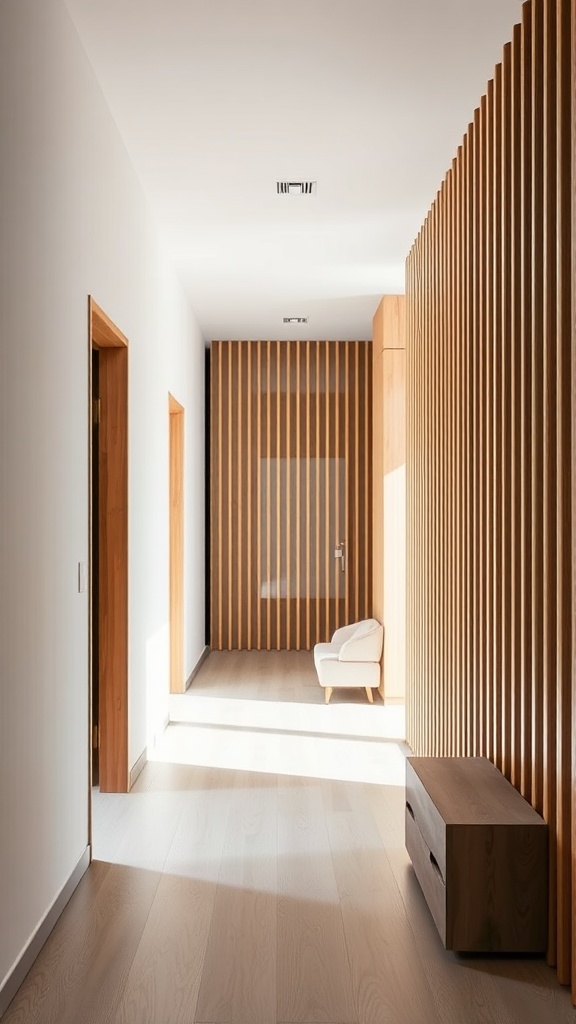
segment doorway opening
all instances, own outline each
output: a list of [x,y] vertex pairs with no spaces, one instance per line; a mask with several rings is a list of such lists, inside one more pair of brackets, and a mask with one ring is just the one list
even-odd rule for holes
[[90,296],[89,303],[90,385],[92,420],[90,468],[91,552],[90,624],[91,754],[92,784],[98,784],[102,792],[127,792],[129,788],[128,755],[128,408],[128,340]]

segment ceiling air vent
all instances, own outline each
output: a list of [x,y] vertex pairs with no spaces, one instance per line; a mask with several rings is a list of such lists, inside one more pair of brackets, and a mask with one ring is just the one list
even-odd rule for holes
[[289,195],[316,195],[317,181],[277,181],[277,193]]
[[283,317],[283,324],[304,324],[308,323],[308,317]]

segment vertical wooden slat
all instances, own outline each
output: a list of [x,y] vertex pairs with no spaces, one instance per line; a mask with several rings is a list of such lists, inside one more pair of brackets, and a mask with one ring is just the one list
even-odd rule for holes
[[532,58],[531,17],[530,3],[526,3],[522,8],[521,91],[522,118],[521,137],[521,193],[522,211],[521,234],[521,297],[520,318],[522,343],[520,379],[521,397],[520,448],[521,472],[521,562],[521,597],[520,604],[521,626],[521,716],[522,722],[521,745],[521,792],[529,801],[531,794],[532,695],[530,686],[526,681],[531,679],[532,628],[531,617],[532,569],[531,563],[532,525],[531,474],[531,361],[529,341],[531,334],[532,206],[532,154],[531,145],[532,123],[531,107],[532,103],[531,70]]
[[294,602],[293,598],[292,575],[291,565],[292,561],[292,506],[291,502],[292,484],[292,443],[293,439],[292,424],[292,354],[294,345],[290,343],[287,347],[286,356],[286,426],[285,459],[286,515],[285,533],[283,541],[286,572],[286,631],[285,635],[286,649],[292,650],[292,623]]
[[511,267],[510,286],[511,320],[510,331],[511,353],[510,410],[511,505],[512,509],[511,534],[511,577],[510,581],[511,599],[511,760],[510,777],[513,784],[520,790],[522,775],[522,692],[523,670],[522,645],[522,572],[521,568],[522,550],[522,530],[520,507],[522,499],[521,419],[522,369],[522,197],[522,128],[524,112],[522,102],[522,57],[523,35],[521,25],[516,25],[513,33],[511,56],[511,98],[512,120],[511,155],[512,183],[511,220]]
[[218,419],[218,491],[220,499],[218,505],[218,526],[217,533],[218,555],[218,649],[223,649],[223,550],[224,528],[224,502],[222,498],[223,474],[223,452],[224,408],[222,384],[222,373],[223,351],[222,345],[219,344],[217,350],[219,407],[220,415]]
[[350,461],[350,347],[346,345],[345,350],[344,381],[344,419],[345,441],[345,525],[346,564],[345,585],[345,623],[350,622],[350,553],[351,541],[350,502],[350,482],[351,478]]
[[354,360],[354,464],[354,551],[353,558],[354,576],[354,609],[352,613],[355,622],[359,620],[360,616],[359,598],[360,594],[360,481],[359,473],[360,463],[360,404],[361,400],[360,389],[360,356],[358,343],[354,342],[353,346]]
[[263,650],[262,593],[262,571],[263,563],[262,540],[262,440],[263,423],[262,414],[262,361],[264,349],[262,345],[258,345],[256,350],[257,368],[256,382],[257,406],[256,420],[257,424],[256,436],[257,440],[256,470],[257,478],[256,496],[257,504],[256,549],[257,599],[256,619],[257,629],[257,650]]
[[246,348],[247,378],[246,411],[246,446],[249,471],[249,476],[246,486],[246,563],[247,593],[246,632],[246,648],[252,651],[253,643],[253,580],[254,576],[253,563],[253,508],[252,499],[253,489],[252,482],[253,472],[252,453],[253,437],[252,433],[253,417],[253,373],[252,356],[254,346],[248,341]]
[[499,766],[507,778],[511,779],[512,733],[512,572],[512,519],[516,514],[512,499],[512,463],[514,456],[511,439],[512,433],[511,405],[512,401],[512,299],[512,198],[513,178],[512,149],[512,45],[507,43],[503,54],[499,138],[500,153],[498,175],[501,192],[499,233],[500,237],[499,247],[501,263],[500,316],[499,330],[500,348],[499,414],[500,428],[499,468],[501,485],[499,562],[496,574],[500,581],[500,656],[496,663],[496,670],[499,681],[499,712],[501,716],[501,726],[496,721],[496,734],[501,737],[499,745]]
[[[245,392],[241,385],[238,396],[236,413],[237,419],[235,427],[239,441],[236,447],[236,484],[235,489],[239,499],[236,505],[236,541],[234,546],[236,551],[236,567],[237,573],[235,603],[236,638],[235,647],[241,650],[245,643],[243,632],[243,617],[245,606],[243,599],[243,583],[244,579],[243,566],[243,516],[244,512],[243,493],[244,476],[243,471],[243,462],[244,454],[241,441],[242,435],[242,406]],[[233,346],[236,361],[235,372],[236,379],[242,382],[243,358],[243,345],[238,343]]]
[[321,536],[320,525],[322,517],[320,488],[321,484],[320,447],[321,410],[320,372],[321,368],[320,357],[320,346],[316,343],[313,348],[314,354],[315,378],[314,425],[315,429],[314,448],[314,507],[313,518],[315,538],[314,539],[315,563],[314,586],[314,634],[321,636],[320,628],[321,614]]
[[276,463],[276,493],[275,497],[276,513],[276,521],[275,525],[276,535],[275,594],[276,616],[275,630],[276,634],[275,646],[278,651],[282,648],[282,551],[284,547],[281,484],[282,428],[282,366],[285,347],[276,342],[275,346],[276,354],[276,376],[275,387],[276,421],[275,427],[276,437],[275,455]]
[[490,390],[491,394],[491,608],[492,615],[490,632],[491,668],[491,693],[492,699],[489,714],[491,725],[491,757],[496,766],[502,768],[502,679],[501,670],[502,648],[502,615],[501,585],[502,477],[501,446],[504,429],[502,418],[501,389],[502,385],[502,292],[500,286],[503,271],[502,264],[502,88],[502,64],[495,68],[492,120],[492,158],[490,171],[492,179],[492,274],[491,281],[492,303],[492,322],[491,329],[492,341]]
[[296,541],[296,649],[300,651],[302,644],[302,626],[301,622],[302,606],[301,600],[302,580],[302,505],[301,482],[302,477],[301,466],[301,436],[302,424],[301,420],[302,402],[302,368],[301,359],[302,345],[296,344],[296,483],[295,531]]
[[306,551],[306,592],[306,617],[305,627],[306,635],[306,647],[311,648],[311,605],[310,601],[311,583],[311,516],[310,512],[311,498],[311,463],[310,459],[311,443],[311,386],[310,363],[311,355],[310,342],[306,342],[306,449],[305,453],[306,467],[305,527]]
[[[572,333],[571,394],[570,409],[576,409],[576,362],[574,355],[576,344],[576,326],[574,322],[576,307],[576,123],[576,102],[572,102],[572,123],[570,127],[572,140],[572,165],[571,169],[572,187],[572,207],[566,211],[572,231],[571,254],[570,252],[572,284],[571,296],[572,308]],[[570,844],[572,856],[572,961],[571,966],[572,988],[572,1000],[576,1005],[576,816],[576,758],[572,756],[572,827]],[[574,646],[576,631],[576,567],[574,557],[574,545],[576,541],[576,503],[573,498],[571,519],[572,535],[572,578],[570,626]],[[572,9],[570,25],[562,24],[562,32],[570,32],[570,44],[571,49],[570,72],[566,69],[565,74],[570,76],[570,90],[572,97],[576,92],[576,16]],[[572,669],[571,687],[572,691],[572,735],[576,737],[576,680]],[[572,432],[571,436],[572,456],[576,451],[576,421],[572,417]]]
[[272,610],[271,591],[272,575],[271,552],[272,513],[271,492],[271,474],[272,432],[271,386],[272,374],[272,343],[267,340],[266,347],[266,425],[265,448],[266,476],[266,507],[265,511],[266,521],[266,640],[265,645],[267,650],[271,650],[272,642],[271,634],[272,626]]
[[[573,544],[571,521],[573,458],[571,443],[571,391],[573,324],[571,297],[573,268],[571,261],[572,229],[571,156],[574,83],[571,78],[571,47],[573,4],[566,0],[557,0],[557,132],[556,136],[557,250],[557,343],[556,362],[557,384],[556,506],[557,512],[557,646],[558,656],[557,689],[557,969],[560,982],[570,983],[573,958],[572,921],[572,861],[576,855],[571,846],[572,826],[572,736],[573,662],[572,613],[571,609]],[[572,977],[573,990],[576,990],[576,978]]]
[[531,757],[531,781],[530,788],[532,805],[541,813],[543,801],[543,552],[543,397],[542,387],[544,374],[543,359],[543,214],[544,204],[543,181],[543,4],[534,2],[532,6],[531,106],[532,174],[531,201],[532,243],[534,256],[532,260],[530,290],[531,352],[531,402],[531,550],[530,557],[532,570],[531,601],[532,644],[531,653],[531,694],[532,716]]
[[543,295],[542,326],[543,398],[541,450],[544,500],[542,509],[543,591],[542,689],[543,693],[542,813],[549,826],[549,925],[547,959],[552,965],[556,962],[557,940],[556,887],[557,882],[556,805],[556,628],[557,606],[556,546],[556,259],[556,1],[545,0],[543,13],[542,122],[543,165],[542,172],[543,253],[542,282]]
[[[334,346],[335,374],[335,395],[334,428],[335,480],[335,533],[332,541],[334,545],[339,545],[344,537],[341,519],[342,512],[340,498],[341,475],[340,426],[341,405],[339,384],[340,380],[340,356],[341,346],[337,342]],[[334,558],[332,562],[334,577],[335,609],[335,616],[334,629],[338,628],[342,625],[341,618],[341,602],[342,584],[341,579],[342,575],[339,560]]]

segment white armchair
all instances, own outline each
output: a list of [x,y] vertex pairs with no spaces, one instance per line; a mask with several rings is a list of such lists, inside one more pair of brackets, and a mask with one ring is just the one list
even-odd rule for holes
[[360,687],[365,689],[369,702],[373,702],[372,690],[380,685],[380,661],[383,643],[383,627],[376,619],[368,619],[337,629],[330,642],[316,644],[314,648],[314,659],[320,685],[325,688],[325,703],[329,703],[334,687]]

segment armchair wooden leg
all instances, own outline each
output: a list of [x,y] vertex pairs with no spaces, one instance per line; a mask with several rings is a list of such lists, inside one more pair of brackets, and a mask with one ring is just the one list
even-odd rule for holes
[[366,692],[368,699],[369,703],[373,703],[373,698],[372,689],[369,687],[365,687]]
[[333,688],[331,687],[325,687],[325,703],[328,705],[330,700]]

